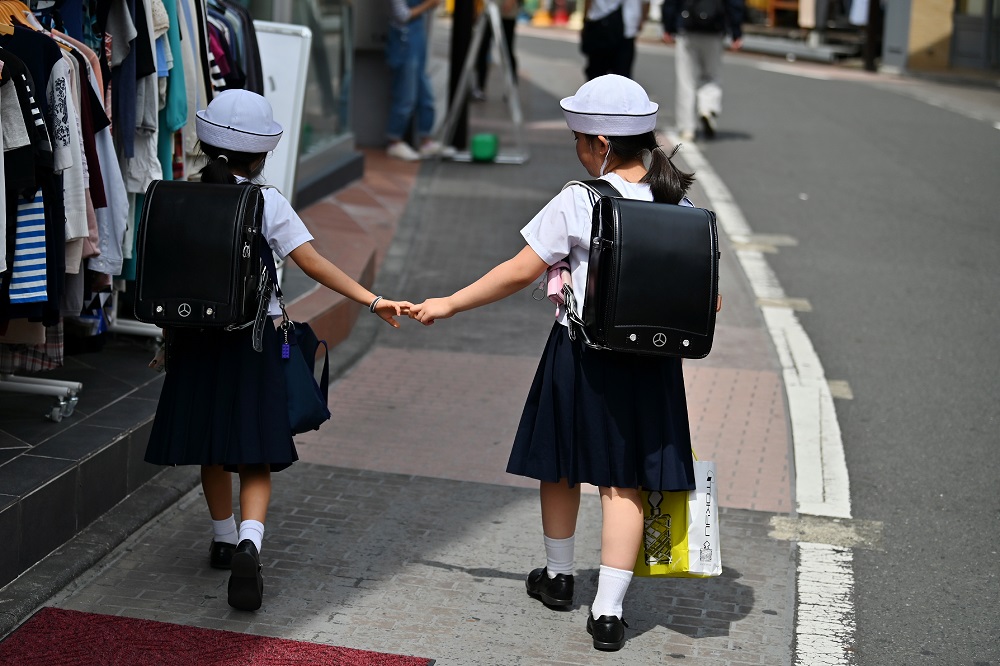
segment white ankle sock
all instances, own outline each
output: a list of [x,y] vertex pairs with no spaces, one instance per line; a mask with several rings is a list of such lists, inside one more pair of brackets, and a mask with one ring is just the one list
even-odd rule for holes
[[264,526],[261,522],[253,520],[245,520],[240,523],[239,538],[239,542],[248,539],[254,543],[259,553],[261,551],[262,539],[264,532]]
[[239,539],[235,518],[232,514],[229,518],[217,521],[212,519],[213,529],[213,539],[215,542],[226,543],[236,545]]
[[549,578],[553,578],[559,574],[573,575],[575,563],[574,551],[575,545],[575,535],[564,539],[553,539],[543,536],[546,554],[546,566]]
[[623,600],[633,575],[633,571],[627,571],[601,565],[600,569],[597,593],[590,612],[595,619],[599,619],[602,615],[612,615],[622,619]]

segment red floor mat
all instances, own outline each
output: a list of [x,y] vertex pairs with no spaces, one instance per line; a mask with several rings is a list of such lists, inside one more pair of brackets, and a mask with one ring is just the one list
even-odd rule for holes
[[153,621],[51,608],[43,608],[0,643],[0,664],[7,666],[37,666],[42,665],[79,666],[300,666],[431,666],[433,660],[232,632],[199,628]]

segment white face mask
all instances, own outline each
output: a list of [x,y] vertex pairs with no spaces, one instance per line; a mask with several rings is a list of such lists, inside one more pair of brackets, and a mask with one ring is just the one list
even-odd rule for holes
[[599,175],[601,176],[605,175],[605,169],[608,163],[610,156],[610,145],[608,150],[601,166]]

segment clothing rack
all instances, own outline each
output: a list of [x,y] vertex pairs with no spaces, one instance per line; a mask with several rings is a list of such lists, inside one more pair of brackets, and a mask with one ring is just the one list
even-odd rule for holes
[[65,417],[71,416],[79,399],[79,395],[83,388],[83,384],[79,382],[47,379],[20,376],[11,374],[0,375],[0,391],[16,393],[56,397],[56,404],[48,411],[44,413],[45,417],[55,422],[59,422]]
[[[158,76],[163,77],[160,46],[172,44],[173,67],[167,75],[172,80],[174,72],[183,71],[189,87],[178,86],[170,90],[183,90],[196,97],[198,107],[203,108],[218,91],[231,87],[240,87],[263,93],[260,54],[251,13],[235,0],[178,0],[172,14],[170,32],[148,37]],[[0,23],[47,31],[57,24],[66,37],[74,31],[62,27],[68,14],[76,16],[79,25],[81,0],[58,2],[47,0],[0,0]],[[56,422],[72,414],[83,387],[81,382],[46,379],[6,373],[0,375],[0,391],[54,397],[57,402],[45,415]],[[184,177],[197,167],[197,159],[194,155],[194,120],[181,98],[175,92],[165,108],[160,106],[159,122],[180,135],[181,155],[174,154],[174,177]],[[114,160],[115,178],[124,177],[121,198],[106,191],[108,211],[114,206],[113,237],[126,228],[125,217],[118,212],[128,208],[128,224],[132,225],[134,209],[122,197],[141,193],[150,179],[161,178],[148,170],[149,159],[135,159],[138,171],[117,173],[118,161]],[[118,316],[118,297],[116,293],[111,303],[101,308],[109,332],[163,340],[160,327]],[[128,256],[105,254],[108,258],[103,264],[89,267],[98,273],[128,277]],[[108,128],[108,136],[114,138],[114,146],[132,156],[131,135],[114,133]],[[157,152],[157,146],[147,146],[142,153],[147,157]],[[111,84],[106,79],[100,82],[106,90],[95,91],[100,99]],[[164,176],[172,166],[163,159],[162,166]],[[126,249],[132,237],[126,235],[121,250]],[[153,23],[147,16],[143,24],[151,30]],[[44,84],[37,82],[38,91],[44,96]],[[58,11],[56,22],[48,10]],[[61,46],[69,52],[72,48],[64,42]],[[20,364],[10,369],[20,371]],[[4,34],[14,34],[7,30],[0,30]],[[185,58],[177,46],[185,50]]]

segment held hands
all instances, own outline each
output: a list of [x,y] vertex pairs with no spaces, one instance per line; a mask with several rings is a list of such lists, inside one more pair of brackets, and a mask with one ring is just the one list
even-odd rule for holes
[[411,306],[409,310],[409,316],[414,319],[427,326],[432,325],[436,319],[444,319],[452,317],[456,312],[449,298],[430,298],[419,304]]
[[408,301],[396,301],[379,298],[373,307],[372,311],[389,324],[395,328],[400,328],[400,324],[395,318],[395,316],[412,316],[411,311],[413,304]]

